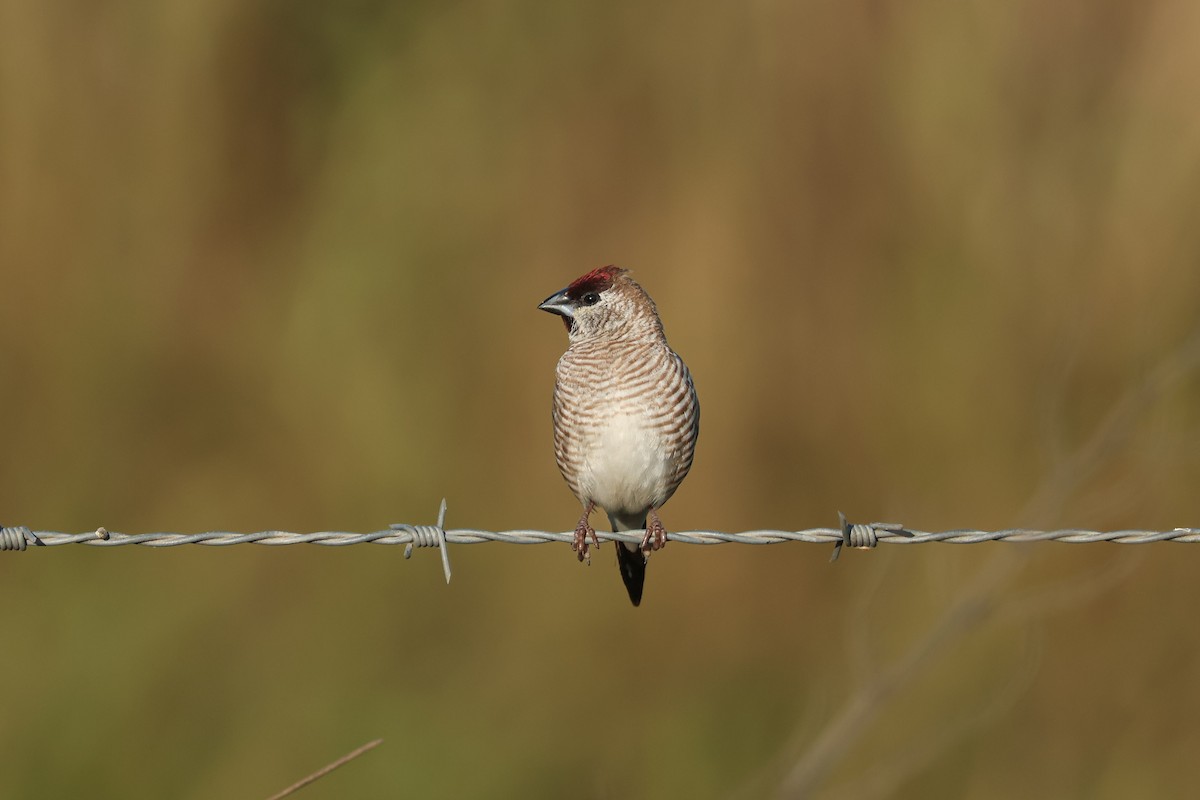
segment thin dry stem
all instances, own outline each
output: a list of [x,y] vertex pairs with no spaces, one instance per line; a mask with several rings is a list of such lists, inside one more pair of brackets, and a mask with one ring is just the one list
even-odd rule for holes
[[376,739],[363,745],[288,787],[276,794],[271,796],[268,800],[280,800],[323,777],[334,770],[381,744],[383,739]]

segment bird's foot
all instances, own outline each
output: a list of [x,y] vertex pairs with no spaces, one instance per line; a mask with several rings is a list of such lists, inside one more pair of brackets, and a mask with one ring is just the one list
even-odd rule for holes
[[641,543],[641,549],[644,554],[664,548],[667,541],[667,533],[655,510],[650,510],[647,519],[646,532]]
[[586,561],[590,566],[590,544],[594,543],[598,548],[599,542],[594,528],[590,525],[589,518],[592,507],[589,505],[578,523],[574,533],[573,548],[580,562]]

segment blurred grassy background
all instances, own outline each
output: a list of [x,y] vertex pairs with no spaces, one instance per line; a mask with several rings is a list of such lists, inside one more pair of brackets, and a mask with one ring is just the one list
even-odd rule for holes
[[[534,305],[581,272],[611,261],[631,268],[659,302],[670,338],[697,376],[705,425],[693,473],[663,513],[668,528],[802,528],[851,519],[896,519],[923,529],[1023,524],[1162,528],[1199,523],[1200,380],[1191,377],[1150,408],[1089,481],[1034,520],[1016,518],[1049,472],[1200,320],[1200,6],[1183,2],[664,3],[115,2],[0,5],[0,521],[51,530],[376,530],[393,521],[430,522],[445,494],[451,527],[570,529],[578,511],[551,457],[549,398],[563,329]],[[827,547],[672,547],[651,561],[644,607],[630,608],[606,546],[588,570],[564,547],[460,546],[449,589],[431,551],[404,562],[399,548],[63,549],[0,556],[7,691],[0,693],[0,797],[264,797],[368,739],[384,737],[382,748],[304,791],[304,797],[766,797],[838,710],[963,594],[1000,546],[885,548],[829,564]],[[985,618],[926,667],[829,766],[819,797],[1175,797],[1194,784],[1200,645],[1190,611],[1200,600],[1200,548],[1044,545],[994,600],[998,610],[1083,582],[1084,592],[1046,613]],[[1128,577],[1087,587],[1115,567]]]

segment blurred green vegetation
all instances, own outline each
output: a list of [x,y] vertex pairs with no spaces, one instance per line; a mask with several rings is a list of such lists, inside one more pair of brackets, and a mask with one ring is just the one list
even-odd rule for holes
[[[0,5],[0,521],[49,530],[375,530],[393,521],[430,522],[445,494],[452,527],[568,529],[578,511],[551,458],[549,397],[563,330],[534,305],[581,272],[612,261],[631,268],[658,301],[670,338],[696,374],[705,419],[695,470],[663,513],[669,529],[833,525],[837,511],[929,529],[1023,524],[1161,528],[1198,524],[1200,380],[1192,376],[1149,410],[1088,482],[1038,520],[1016,518],[1044,477],[1200,320],[1200,6],[1171,0],[1040,3],[509,3],[121,2]],[[671,547],[651,560],[644,607],[631,609],[605,549],[587,570],[564,547],[460,546],[446,588],[435,555],[380,548],[65,549],[0,556],[7,690],[0,695],[0,797],[264,797],[374,736],[383,747],[304,791],[304,797],[765,797],[836,712],[966,590],[1000,546],[886,548],[829,565],[826,547]],[[1045,545],[993,602],[998,612],[1062,586],[1086,589],[1051,612],[985,618],[926,667],[831,766],[820,797],[1179,797],[1194,781],[1200,645],[1189,609],[1200,600],[1200,548]],[[899,776],[854,784],[949,730],[958,731]],[[1127,578],[1086,588],[1116,566]]]

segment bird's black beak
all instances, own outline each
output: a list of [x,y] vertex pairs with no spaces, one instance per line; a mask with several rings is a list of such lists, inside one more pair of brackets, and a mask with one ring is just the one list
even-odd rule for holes
[[562,316],[569,321],[574,317],[574,309],[567,295],[567,290],[565,289],[550,296],[539,305],[538,309]]
[[561,316],[565,327],[568,333],[572,332],[574,324],[574,308],[567,296],[567,289],[563,290],[549,297],[538,306],[539,309]]

